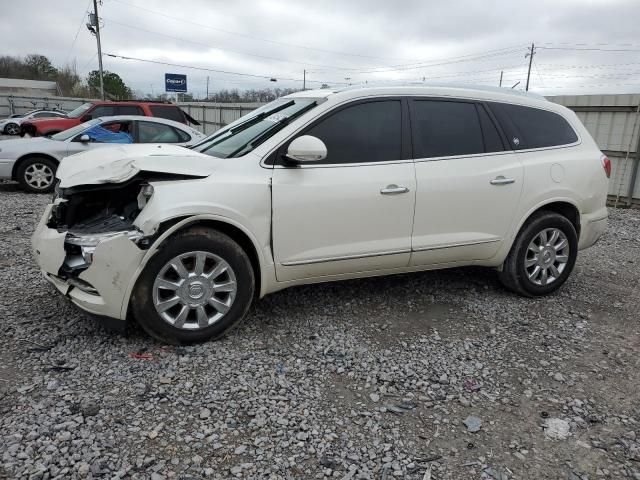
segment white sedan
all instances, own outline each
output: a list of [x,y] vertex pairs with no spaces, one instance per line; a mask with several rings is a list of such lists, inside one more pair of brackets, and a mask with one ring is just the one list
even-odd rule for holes
[[102,148],[115,144],[146,143],[169,143],[184,146],[190,146],[204,139],[204,134],[184,124],[170,120],[153,117],[129,116],[114,116],[94,119],[49,137],[13,139],[0,142],[0,178],[16,180],[25,190],[37,193],[49,192],[53,189],[56,170],[62,159],[74,154],[98,148]]
[[3,133],[9,135],[18,135],[20,132],[20,125],[22,121],[32,119],[58,117],[66,117],[66,112],[58,110],[33,110],[21,115],[13,115],[6,119],[0,120],[0,134]]

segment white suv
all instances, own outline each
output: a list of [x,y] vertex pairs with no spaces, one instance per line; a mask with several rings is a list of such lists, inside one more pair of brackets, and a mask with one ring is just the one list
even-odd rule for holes
[[610,164],[572,111],[538,97],[505,90],[444,87],[393,87],[299,92],[277,100],[236,121],[190,149],[164,145],[132,145],[88,152],[63,161],[58,171],[59,183],[53,203],[48,206],[33,238],[34,254],[46,278],[83,310],[122,324],[131,315],[154,337],[172,343],[196,342],[221,336],[245,316],[253,299],[293,285],[467,265],[494,267],[505,287],[527,296],[545,295],[559,288],[569,277],[579,250],[593,245],[607,226],[606,194]]

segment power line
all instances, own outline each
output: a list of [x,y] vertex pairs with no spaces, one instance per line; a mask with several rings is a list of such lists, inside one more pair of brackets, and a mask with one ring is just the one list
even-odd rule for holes
[[339,51],[324,49],[302,45],[268,39],[244,33],[236,32],[218,28],[196,22],[183,18],[170,15],[144,7],[119,0],[111,0],[113,1],[131,7],[140,9],[169,19],[186,23],[226,34],[238,36],[254,40],[278,45],[291,47],[327,53],[356,57],[383,60],[408,60],[406,59],[392,58],[375,56]]
[[408,70],[413,70],[423,68],[427,68],[458,63],[469,62],[508,55],[512,55],[519,52],[521,47],[509,47],[509,49],[501,49],[494,51],[490,51],[482,53],[466,55],[458,57],[442,58],[439,60],[426,61],[419,64],[411,64],[399,65],[388,67],[378,67],[378,69],[363,70],[359,69],[353,69],[352,71],[359,74],[370,73],[381,73]]
[[627,67],[633,65],[640,65],[640,62],[630,62],[628,63],[600,64],[588,64],[584,65],[570,64],[538,64],[539,66],[550,67],[549,69],[565,68],[566,69],[596,69],[614,67]]
[[84,25],[86,20],[86,16],[88,12],[92,0],[89,0],[89,2],[85,10],[82,15],[81,21],[68,52],[66,57],[65,64],[67,64],[69,59],[69,57],[74,47],[81,29]]
[[[274,76],[261,75],[230,71],[212,69],[208,68],[191,66],[159,61],[125,56],[115,54],[105,53],[103,54],[110,57],[143,62],[161,65],[205,71],[226,74],[243,76],[247,77],[268,79],[271,80]],[[336,82],[313,80],[307,80],[307,82],[324,84],[324,83],[337,85],[347,85],[345,82]],[[281,77],[278,79],[289,81],[301,82],[301,79],[287,78]]]
[[549,50],[558,50],[581,51],[592,51],[615,52],[640,52],[640,48],[636,49],[607,49],[591,47],[584,48],[570,47],[551,47],[539,46],[538,48]]
[[577,46],[598,47],[604,46],[627,47],[640,47],[640,44],[626,43],[582,43],[560,42],[545,42],[541,45],[550,45],[555,46],[553,45],[568,46]]
[[174,36],[160,32],[144,29],[136,26],[125,24],[103,16],[102,19],[107,20],[111,23],[138,31],[144,32],[196,45],[227,52],[254,57],[258,58],[302,65],[306,65],[332,69],[342,69],[348,67],[342,67],[330,65],[316,64],[268,56],[244,52],[206,44],[196,41]]

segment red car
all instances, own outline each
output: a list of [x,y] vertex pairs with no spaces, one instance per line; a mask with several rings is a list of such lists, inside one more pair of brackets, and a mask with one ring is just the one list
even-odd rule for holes
[[68,129],[94,118],[118,115],[134,115],[158,117],[176,121],[187,124],[199,125],[200,124],[175,104],[160,102],[147,102],[129,101],[123,102],[97,101],[84,104],[69,112],[66,117],[58,118],[35,119],[21,124],[20,135],[41,136],[48,136]]

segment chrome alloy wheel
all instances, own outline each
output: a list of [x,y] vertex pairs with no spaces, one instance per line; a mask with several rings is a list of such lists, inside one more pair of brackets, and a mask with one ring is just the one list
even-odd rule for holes
[[176,328],[188,330],[202,329],[210,326],[221,319],[230,309],[234,301],[237,291],[236,275],[230,265],[222,258],[209,252],[195,251],[182,254],[173,258],[164,265],[156,277],[153,287],[153,301],[155,309],[164,320]]
[[545,286],[551,284],[559,278],[566,266],[569,258],[570,249],[568,240],[565,234],[560,230],[556,228],[548,228],[543,230],[537,235],[533,239],[528,246],[525,258],[525,269],[530,280],[536,285]]
[[20,127],[16,124],[14,123],[10,123],[5,126],[5,132],[9,135],[18,135],[20,131]]
[[25,182],[34,189],[41,190],[49,188],[53,183],[55,175],[51,167],[43,163],[39,163],[35,162],[28,166],[24,172]]

